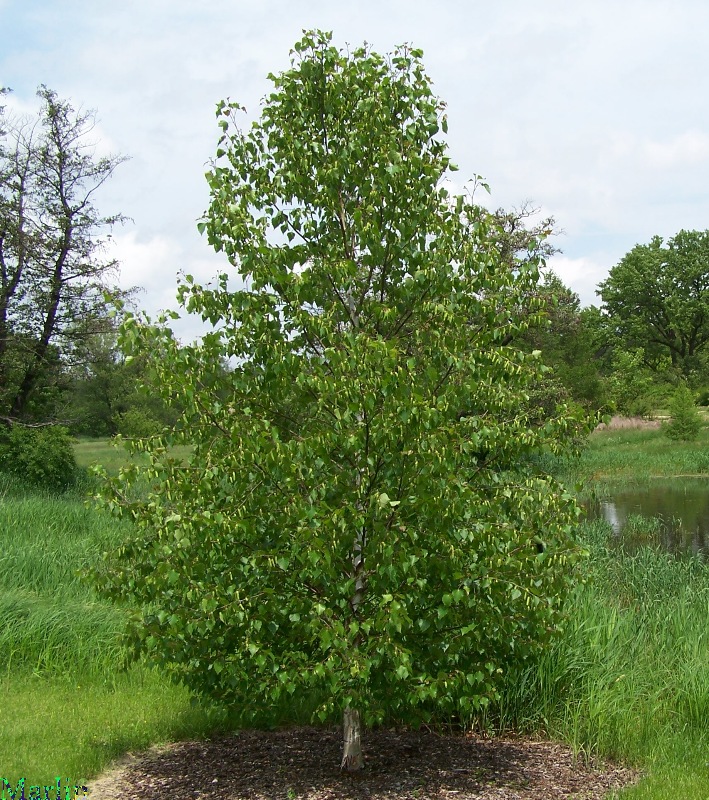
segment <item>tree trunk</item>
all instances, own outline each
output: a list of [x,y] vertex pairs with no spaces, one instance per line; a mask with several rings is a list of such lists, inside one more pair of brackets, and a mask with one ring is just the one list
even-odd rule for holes
[[361,747],[361,732],[359,711],[348,707],[344,711],[343,719],[344,737],[344,743],[343,756],[341,764],[341,770],[351,772],[357,771],[363,768],[364,764]]

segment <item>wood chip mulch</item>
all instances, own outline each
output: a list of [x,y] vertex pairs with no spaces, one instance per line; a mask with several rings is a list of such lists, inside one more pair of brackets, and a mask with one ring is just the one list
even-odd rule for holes
[[173,744],[129,759],[123,766],[89,783],[89,798],[99,800],[130,797],[145,800],[284,800],[356,800],[379,798],[386,800],[424,800],[428,798],[450,798],[456,800],[599,800],[613,796],[613,791],[638,780],[636,771],[609,765],[588,765],[575,758],[565,745],[536,739],[486,738],[470,735],[442,735],[429,731],[368,730],[362,743],[367,767],[358,774],[340,773],[341,731],[337,729],[294,728],[274,731],[244,731],[217,739]]

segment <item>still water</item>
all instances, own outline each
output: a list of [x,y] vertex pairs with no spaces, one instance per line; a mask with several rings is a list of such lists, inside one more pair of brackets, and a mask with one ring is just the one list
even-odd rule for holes
[[[611,492],[607,496],[585,503],[588,519],[602,518],[610,523],[619,542],[631,547],[646,543],[657,544],[674,553],[686,552],[709,557],[709,480],[670,480],[651,481],[648,486]],[[657,520],[655,524],[636,526],[638,516]]]

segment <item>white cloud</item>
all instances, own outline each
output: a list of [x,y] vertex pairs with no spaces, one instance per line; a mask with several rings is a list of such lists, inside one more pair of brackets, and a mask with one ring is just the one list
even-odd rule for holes
[[205,251],[206,256],[188,256],[180,240],[157,235],[142,240],[137,232],[130,231],[113,236],[109,255],[120,262],[120,286],[125,289],[139,288],[134,300],[138,307],[154,319],[160,311],[177,310],[181,315],[181,321],[170,324],[182,339],[194,339],[206,330],[200,319],[188,315],[178,308],[177,289],[181,274],[190,273],[197,283],[207,284],[215,278],[219,271],[224,271],[224,260],[214,256],[209,259],[209,251]]
[[517,0],[486,4],[441,2],[435,8],[419,0],[363,0],[355,4],[277,0],[215,0],[207,5],[188,0],[127,0],[119,4],[40,0],[23,4],[0,1],[3,47],[0,56],[1,81],[17,89],[6,105],[30,106],[36,86],[43,81],[78,105],[98,109],[101,154],[121,152],[131,157],[101,193],[99,209],[118,210],[135,219],[135,230],[117,236],[125,281],[147,288],[140,301],[152,309],[173,305],[178,270],[211,277],[221,266],[195,231],[195,222],[208,203],[203,167],[216,148],[215,102],[229,95],[258,115],[260,98],[271,89],[265,73],[289,67],[288,51],[306,27],[333,29],[335,45],[368,41],[380,52],[406,40],[422,48],[434,91],[448,102],[451,156],[460,166],[460,181],[479,173],[491,184],[490,208],[519,206],[526,197],[554,217],[567,234],[559,243],[567,253],[551,261],[586,302],[597,302],[593,290],[625,251],[656,233],[667,237],[682,228],[709,226],[709,103],[696,78],[709,70],[705,34],[709,21],[709,4],[700,0],[671,4],[663,0],[603,0],[577,4],[556,0],[534,5]]
[[562,255],[557,255],[548,260],[548,266],[560,277],[564,284],[578,294],[581,301],[581,306],[599,305],[600,301],[596,294],[597,284],[606,277],[607,267],[603,264],[586,257],[572,258]]
[[[182,250],[179,243],[164,236],[155,236],[147,240],[141,240],[135,230],[113,236],[111,255],[120,262],[120,282],[124,288],[139,286],[150,296],[154,298],[172,289],[172,296],[174,301],[174,287]],[[150,304],[155,308],[162,307],[153,299]]]
[[12,91],[2,96],[2,104],[5,110],[4,113],[10,117],[21,118],[27,117],[30,118],[35,116],[39,109],[39,102],[37,98],[21,96]]
[[679,167],[690,166],[709,161],[709,135],[696,130],[691,130],[676,136],[666,142],[655,142],[651,141],[644,144],[643,153],[651,166],[665,169]]
[[691,129],[676,134],[663,140],[640,137],[626,131],[615,135],[608,150],[608,154],[611,160],[617,162],[630,162],[653,169],[668,170],[695,166],[709,161],[709,134],[697,129]]

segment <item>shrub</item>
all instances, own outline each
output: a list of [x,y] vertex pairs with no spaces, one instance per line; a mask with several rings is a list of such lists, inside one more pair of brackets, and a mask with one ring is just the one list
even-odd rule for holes
[[697,396],[696,403],[699,406],[709,406],[709,388],[705,387],[699,391]]
[[702,426],[702,419],[695,405],[693,396],[688,387],[684,386],[677,390],[670,404],[671,420],[663,425],[664,434],[674,440],[691,441],[697,439]]
[[142,410],[133,408],[117,416],[117,427],[118,433],[127,438],[148,438],[156,435],[160,433],[163,427],[159,421],[150,414]]
[[71,437],[65,427],[51,426],[36,428],[13,426],[0,435],[0,470],[15,476],[23,482],[55,490],[67,488],[76,481],[77,469]]

